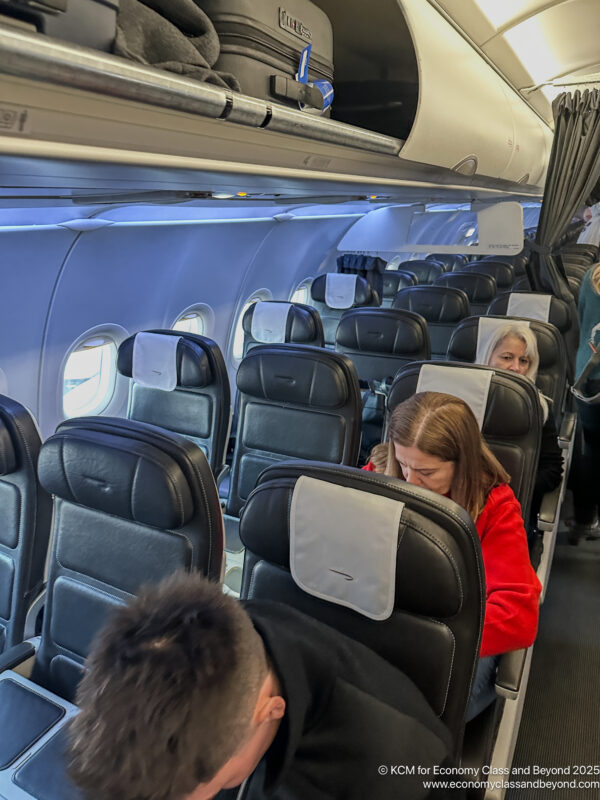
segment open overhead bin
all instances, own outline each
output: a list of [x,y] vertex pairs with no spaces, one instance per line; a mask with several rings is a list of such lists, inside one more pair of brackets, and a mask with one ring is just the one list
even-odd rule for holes
[[552,140],[552,130],[479,52],[456,26],[428,0],[380,0],[375,4],[349,4],[343,0],[316,0],[333,22],[336,97],[332,109],[333,118],[406,140],[399,155],[402,159],[451,169],[463,175],[485,176],[542,188]]

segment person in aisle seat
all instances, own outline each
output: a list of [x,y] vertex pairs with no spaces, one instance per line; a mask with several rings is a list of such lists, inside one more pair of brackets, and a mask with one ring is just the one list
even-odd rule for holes
[[486,607],[479,663],[467,711],[467,722],[484,710],[495,698],[494,684],[498,658],[502,653],[531,646],[537,633],[538,607],[541,585],[530,563],[526,536],[520,506],[508,484],[509,476],[484,442],[473,412],[464,401],[451,395],[435,392],[420,392],[395,407],[390,419],[387,442],[377,445],[364,469],[384,473],[448,497],[464,507],[474,520],[480,538],[486,581]]
[[[490,367],[506,369],[527,377],[535,383],[539,362],[539,356],[536,337],[527,324],[518,322],[507,322],[507,324],[496,329],[487,342],[483,352],[481,363]],[[532,500],[531,525],[535,526],[543,495],[559,486],[562,479],[563,467],[562,455],[558,443],[558,436],[553,414],[546,396],[538,392],[544,417],[540,453]]]
[[450,765],[451,736],[410,679],[365,646],[286,605],[269,601],[238,601],[223,594],[220,585],[197,575],[178,573],[157,585],[145,587],[130,603],[116,610],[93,646],[77,698],[81,710],[71,726],[71,776],[91,800],[207,800],[212,797],[284,800],[346,800],[447,797],[447,792],[429,792],[420,776],[387,777],[379,773],[380,764],[423,765],[431,776],[434,766]]

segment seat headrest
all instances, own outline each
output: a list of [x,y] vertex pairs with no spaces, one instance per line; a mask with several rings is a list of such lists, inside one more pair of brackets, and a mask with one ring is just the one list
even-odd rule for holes
[[[451,617],[460,611],[463,600],[463,589],[453,557],[435,536],[435,530],[448,529],[448,519],[452,517],[450,526],[463,528],[470,538],[475,539],[473,524],[465,511],[446,498],[399,480],[349,467],[316,462],[294,461],[275,464],[263,471],[255,488],[248,498],[240,524],[240,536],[247,549],[261,559],[290,570],[290,539],[284,533],[290,529],[290,506],[297,481],[303,476],[366,494],[365,498],[375,503],[378,497],[390,499],[405,505],[408,514],[402,513],[402,533],[397,542],[397,551],[386,568],[395,567],[395,592],[394,607],[410,612],[438,617]],[[347,538],[357,537],[365,540],[365,527],[358,523],[347,528]],[[423,517],[413,517],[414,512],[429,519],[431,537],[423,534]],[[327,527],[326,518],[321,521],[322,531]],[[330,512],[333,516],[336,512],[334,506]],[[335,503],[344,502],[337,498]]]
[[491,275],[495,278],[499,290],[510,288],[514,282],[515,277],[514,268],[510,265],[492,261],[475,261],[467,264],[461,267],[461,271],[473,272]]
[[288,345],[280,346],[259,345],[251,350],[241,363],[237,373],[237,386],[240,392],[253,397],[278,402],[324,408],[337,408],[346,404],[349,398],[348,391],[349,374],[356,378],[354,367],[346,356],[312,347]]
[[414,274],[407,271],[387,271],[383,276],[383,286],[382,293],[384,298],[394,297],[400,289],[417,284],[417,278]]
[[[323,600],[347,607],[374,620],[389,619],[394,607],[396,557],[400,525],[404,503],[302,475],[295,483],[290,509],[290,570],[295,583],[304,591]],[[365,530],[369,531],[368,538],[359,534]]]
[[427,358],[429,349],[429,337],[426,321],[419,315],[405,310],[389,308],[359,308],[345,312],[338,325],[336,336],[336,346],[349,349],[373,353],[380,353]]
[[6,475],[14,472],[17,468],[17,461],[16,454],[9,430],[0,419],[0,475]]
[[404,261],[399,264],[398,269],[402,271],[406,271],[414,273],[417,277],[419,283],[424,284],[431,284],[441,274],[445,271],[445,265],[437,261],[425,259],[416,259],[414,260]]
[[[250,305],[243,317],[242,324],[245,335],[261,343],[286,342],[301,344],[313,344],[321,347],[323,343],[322,325],[317,311],[313,307],[298,303],[288,303],[281,301],[264,301]],[[264,335],[260,339],[261,329],[265,327],[265,318],[269,324],[268,317],[264,316],[265,312],[279,312],[283,325],[279,326],[279,334],[284,334],[279,338],[272,338],[268,341]],[[263,317],[261,324],[257,326],[256,313]]]
[[493,376],[493,370],[473,370],[468,367],[455,366],[452,373],[434,362],[421,365],[417,384],[416,392],[440,392],[453,395],[460,398],[469,405],[477,421],[480,431],[483,426],[489,395],[490,384]]
[[420,286],[409,287],[400,291],[393,302],[392,307],[409,310],[422,316],[429,322],[440,323],[456,323],[469,315],[470,311],[468,297],[462,290],[443,286],[424,285]]
[[489,304],[495,296],[497,291],[497,285],[493,276],[484,274],[471,273],[463,271],[455,271],[457,272],[445,273],[436,279],[435,285],[441,285],[460,289],[465,292],[470,302],[478,304]]
[[457,396],[461,396],[456,390],[465,369],[486,375],[492,373],[488,388],[484,414],[481,428],[486,437],[506,440],[512,437],[522,437],[538,425],[536,418],[540,414],[538,397],[536,387],[529,379],[518,374],[492,370],[479,365],[440,361],[436,362],[414,362],[401,369],[396,375],[388,397],[388,409],[390,413],[397,405],[418,391],[421,369],[435,367],[437,372],[435,390]]
[[495,298],[489,308],[489,313],[495,315],[506,314],[507,316],[533,319],[548,322],[563,332],[568,331],[572,323],[569,305],[562,299],[552,296],[529,291],[514,291]]
[[159,446],[114,433],[86,429],[84,421],[81,428],[70,426],[58,431],[43,444],[38,461],[39,480],[47,492],[70,502],[139,523],[162,529],[178,529],[190,520],[194,511],[194,503],[188,481],[177,462]]
[[352,306],[368,305],[372,303],[374,298],[373,290],[365,279],[357,275],[342,275],[338,273],[327,273],[317,277],[312,283],[311,288],[311,296],[314,301],[327,304],[327,288],[329,276],[334,276],[334,282],[338,275],[343,279],[354,279],[354,294],[353,301],[347,306],[329,306],[333,308],[348,308]]
[[[171,342],[173,337],[177,337],[178,341],[175,351],[175,362],[174,366],[176,385],[183,388],[201,388],[212,383],[214,379],[208,351],[212,346],[217,347],[213,341],[197,335],[184,333],[177,331],[149,331],[144,333],[149,333],[158,338],[147,341],[159,341],[159,337],[164,337],[166,341]],[[122,342],[118,350],[117,369],[122,375],[132,378],[134,371],[134,357],[135,341],[139,334],[134,334]],[[146,367],[152,371],[152,349],[148,346],[146,354]]]

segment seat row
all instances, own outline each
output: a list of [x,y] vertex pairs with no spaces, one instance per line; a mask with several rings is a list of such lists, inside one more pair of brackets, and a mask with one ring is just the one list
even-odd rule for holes
[[[54,516],[44,617],[40,640],[10,647],[0,659],[0,794],[8,800],[79,800],[80,794],[69,782],[64,772],[65,724],[77,713],[73,696],[92,640],[110,611],[136,593],[142,583],[155,582],[179,569],[198,570],[218,581],[223,531],[216,487],[201,449],[185,438],[150,425],[122,419],[84,418],[63,423],[41,448],[38,466],[41,489],[54,497]],[[246,504],[241,533],[247,547],[248,577],[245,596],[286,602],[362,641],[412,677],[451,732],[456,756],[461,752],[465,710],[476,663],[485,598],[477,533],[467,514],[444,497],[434,503],[425,491],[351,468],[301,461],[270,466]],[[376,622],[367,608],[318,599],[299,589],[290,573],[289,526],[295,523],[288,510],[294,494],[310,532],[324,542],[333,535],[329,521],[314,510],[321,506],[355,515],[370,500],[370,530],[388,538],[397,566],[385,591],[393,597],[387,618]],[[372,579],[381,580],[378,562],[369,567],[367,556],[355,583],[372,587]],[[349,546],[364,547],[364,520],[343,531]],[[390,528],[387,508],[393,500],[402,530]],[[380,510],[377,498],[388,500]]]
[[[241,368],[243,458],[250,458],[247,497],[236,496],[245,506],[239,534],[246,548],[242,595],[286,601],[361,640],[408,672],[453,733],[457,755],[461,744],[465,708],[477,652],[483,593],[477,535],[470,520],[449,501],[431,498],[415,488],[335,465],[335,461],[355,464],[360,412],[357,378],[346,356],[307,346],[263,345],[250,351]],[[9,649],[1,666],[0,691],[4,726],[0,735],[0,792],[11,800],[13,783],[35,798],[51,767],[61,763],[57,726],[77,712],[71,702],[91,640],[109,611],[148,581],[156,581],[177,569],[198,569],[214,579],[219,578],[223,547],[223,526],[215,483],[202,450],[183,436],[132,419],[86,418],[64,422],[42,446],[37,460],[41,490],[54,497],[53,531],[43,625],[39,644]],[[327,604],[303,594],[290,575],[289,502],[300,476],[401,501],[410,511],[398,549],[393,614],[381,626],[353,611]],[[525,510],[530,497],[542,418],[537,391],[528,380],[512,374],[446,362],[439,364],[410,364],[396,376],[390,395],[389,409],[417,390],[453,391],[470,383],[470,402],[476,395],[482,429],[492,449],[512,475],[514,489]],[[310,453],[334,464],[308,462],[280,463],[289,453],[258,451],[269,424],[286,440],[292,455],[301,456],[331,431],[338,430],[338,446],[325,457]],[[29,681],[6,670],[34,658]],[[363,522],[344,532],[344,541],[365,541]],[[58,778],[51,799],[72,797]],[[321,487],[327,508],[337,508],[329,487]],[[175,374],[179,382],[188,374],[183,357]],[[268,423],[267,408],[280,410],[277,423]],[[142,381],[133,352],[132,374]],[[25,561],[32,550],[30,541],[21,551]],[[304,509],[318,505],[304,494]],[[318,436],[308,442],[313,424],[317,423]],[[35,753],[29,758],[25,753],[35,740]],[[331,526],[321,518],[324,537]],[[298,392],[310,402],[298,402]],[[346,495],[339,503],[347,509]]]

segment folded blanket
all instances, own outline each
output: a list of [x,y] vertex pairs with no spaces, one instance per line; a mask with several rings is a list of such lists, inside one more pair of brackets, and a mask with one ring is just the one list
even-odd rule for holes
[[219,43],[218,36],[211,21],[194,0],[121,0],[117,23],[117,32],[114,49],[116,54],[137,62],[153,66],[221,87],[240,91],[240,85],[236,77],[228,73],[218,72],[212,69],[219,55]]

